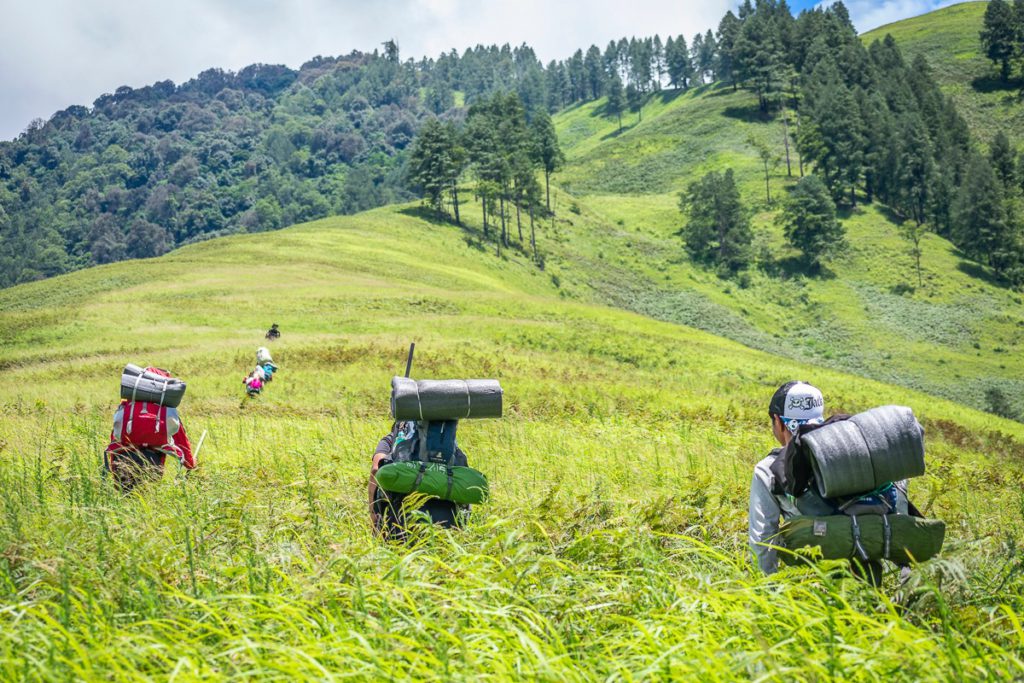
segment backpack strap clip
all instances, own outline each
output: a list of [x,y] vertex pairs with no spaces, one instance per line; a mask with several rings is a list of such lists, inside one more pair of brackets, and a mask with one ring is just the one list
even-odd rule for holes
[[854,545],[855,550],[860,557],[865,562],[869,560],[869,556],[862,544],[861,539],[861,534],[860,529],[856,515],[851,515],[851,523]]
[[888,519],[888,515],[882,515],[884,534],[883,557],[885,559],[890,559],[891,540],[892,532],[890,524]]
[[415,492],[419,487],[424,477],[427,467],[427,463],[421,462],[420,466],[419,471],[413,485],[413,492]]

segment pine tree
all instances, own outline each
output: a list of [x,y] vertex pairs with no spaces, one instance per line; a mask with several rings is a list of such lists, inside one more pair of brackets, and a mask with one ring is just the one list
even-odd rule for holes
[[1017,248],[1008,218],[1001,185],[997,180],[987,159],[979,155],[973,155],[964,183],[960,188],[953,210],[954,222],[953,240],[961,250],[970,257],[986,263],[999,273],[1011,264]]
[[601,53],[598,47],[593,45],[587,51],[584,61],[584,69],[590,98],[595,100],[599,98],[603,92],[604,88],[604,72]]
[[625,107],[625,101],[622,83],[617,74],[614,74],[609,81],[607,99],[605,106],[605,114],[618,117],[619,132],[622,132],[622,113]]
[[670,84],[675,88],[688,89],[692,70],[687,42],[681,34],[666,48],[667,66]]
[[686,242],[686,249],[695,260],[716,264],[723,273],[736,272],[749,264],[752,235],[748,217],[742,204],[732,169],[727,169],[724,174],[712,171],[698,181],[691,183],[680,197],[680,208],[688,218],[686,226],[680,231]]
[[665,49],[659,35],[657,34],[653,37],[652,48],[651,67],[654,80],[654,89],[660,91],[662,87],[664,77],[667,71]]
[[768,12],[757,11],[743,23],[734,47],[735,65],[739,72],[741,80],[751,82],[758,97],[761,111],[768,112],[776,104],[784,79],[783,74],[785,65],[783,47],[780,43],[776,27]]
[[986,7],[980,39],[986,55],[994,64],[998,64],[1000,68],[1000,78],[1004,83],[1008,82],[1011,72],[1011,61],[1017,51],[1020,38],[1014,10],[1005,0],[991,0]]
[[557,135],[550,117],[545,113],[540,113],[535,116],[530,125],[535,152],[540,165],[544,172],[547,211],[551,212],[550,193],[550,176],[561,168],[565,160],[564,155],[559,145]]
[[896,176],[897,192],[894,200],[898,207],[920,224],[925,222],[930,190],[933,185],[934,173],[933,155],[927,129],[920,117],[908,115],[902,125],[897,157]]
[[1016,186],[1017,176],[1016,160],[1010,141],[1004,132],[1000,131],[995,135],[990,146],[989,161],[997,177],[1003,185],[1004,191],[1009,191]]
[[716,67],[716,73],[721,80],[730,82],[735,90],[738,86],[735,56],[735,47],[741,28],[741,21],[729,10],[720,22],[717,33],[717,40],[718,46]]
[[643,93],[632,83],[626,86],[625,94],[627,103],[630,110],[638,113],[638,120],[642,122],[642,108],[644,97]]
[[699,61],[699,70],[703,78],[704,74],[710,74],[710,82],[714,82],[718,77],[715,71],[718,48],[714,33],[709,29],[704,36],[703,42],[701,46]]
[[766,202],[769,206],[772,201],[771,197],[770,182],[770,170],[779,163],[778,155],[762,140],[751,135],[746,142],[755,149],[763,165],[766,194]]
[[916,272],[918,281],[918,287],[923,286],[923,281],[921,264],[922,252],[922,242],[926,234],[930,231],[929,227],[926,223],[908,222],[901,223],[900,230],[900,234],[910,245],[910,251],[911,255],[914,259]]
[[425,202],[435,210],[439,217],[444,217],[444,193],[448,190],[452,171],[450,141],[449,136],[441,122],[432,118],[424,124],[414,142],[408,164],[408,176],[411,182],[420,188]]
[[844,195],[848,196],[852,206],[856,204],[856,189],[864,169],[864,156],[865,144],[864,127],[857,101],[850,90],[840,81],[837,68],[831,59],[825,59],[813,70],[806,92],[810,105],[804,108],[809,112],[811,120],[803,129],[798,139],[798,146],[803,157],[815,163],[836,201],[842,201]]
[[701,67],[702,54],[704,53],[704,38],[702,34],[698,33],[693,37],[690,48],[689,60],[693,71],[693,78],[698,86],[705,84],[704,73]]
[[783,215],[784,233],[790,244],[801,251],[808,267],[814,272],[820,268],[821,259],[842,247],[845,230],[836,218],[836,208],[824,183],[816,175],[810,174],[798,181],[784,207]]

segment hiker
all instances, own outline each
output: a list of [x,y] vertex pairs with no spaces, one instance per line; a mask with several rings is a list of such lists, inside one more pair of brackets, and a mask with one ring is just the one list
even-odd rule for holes
[[277,323],[273,323],[270,329],[266,332],[265,338],[269,341],[274,341],[280,338],[280,333]]
[[273,378],[274,373],[278,370],[278,366],[273,361],[269,350],[265,347],[260,347],[256,353],[257,368],[260,370],[261,380],[264,384],[269,383]]
[[122,375],[121,390],[122,399],[115,413],[110,442],[104,452],[104,467],[113,477],[123,492],[128,492],[143,481],[159,479],[163,474],[166,456],[175,457],[187,470],[195,469],[196,463],[185,428],[177,409],[184,392],[185,383],[172,377],[170,373],[160,368],[128,365]]
[[[836,500],[823,498],[815,486],[809,486],[798,496],[786,495],[779,482],[777,460],[804,425],[824,424],[824,400],[820,390],[804,381],[791,381],[780,387],[772,397],[768,409],[773,434],[781,447],[775,449],[755,467],[749,500],[748,533],[750,546],[760,569],[767,574],[774,573],[778,567],[778,553],[774,545],[779,545],[780,518],[787,520],[798,516],[827,517],[840,514]],[[884,488],[881,494],[887,497],[886,508],[898,514],[908,514],[906,481],[899,481]],[[864,575],[877,585],[880,581],[882,568],[881,561],[860,562],[853,563],[855,574]]]
[[[395,423],[391,431],[381,438],[372,457],[368,489],[368,498],[371,523],[375,533],[400,540],[405,538],[406,515],[403,505],[408,494],[387,492],[377,484],[376,476],[380,468],[392,463],[396,445],[418,438],[416,421],[402,421]],[[446,528],[459,528],[465,523],[470,510],[469,505],[462,505],[435,497],[428,497],[418,509],[430,522]],[[453,441],[455,466],[468,467],[467,455]]]
[[264,369],[260,366],[256,366],[256,368],[247,375],[243,380],[246,392],[249,397],[254,397],[260,394],[263,387],[265,376]]
[[501,418],[503,406],[503,391],[497,380],[414,380],[409,378],[414,344],[410,349],[405,376],[392,378],[391,413],[394,421],[392,430],[381,439],[373,453],[368,489],[369,512],[374,530],[384,538],[406,540],[407,505],[414,504],[421,518],[446,528],[462,527],[468,516],[470,505],[487,502],[489,491],[486,475],[468,466],[468,459],[457,443],[457,430],[461,419]]

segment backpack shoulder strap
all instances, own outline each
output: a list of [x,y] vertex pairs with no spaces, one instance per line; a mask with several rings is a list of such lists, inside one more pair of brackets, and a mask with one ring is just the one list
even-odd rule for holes
[[421,462],[425,463],[429,461],[429,456],[427,448],[427,432],[429,423],[425,422],[417,423],[418,439],[418,458]]

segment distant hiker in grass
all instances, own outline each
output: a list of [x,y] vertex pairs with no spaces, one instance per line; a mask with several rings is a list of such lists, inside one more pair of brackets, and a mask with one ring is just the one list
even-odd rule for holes
[[269,350],[265,347],[260,347],[256,353],[256,359],[257,367],[261,368],[265,376],[260,379],[269,382],[272,378],[274,373],[278,370],[278,366],[274,362]]
[[277,323],[273,323],[270,329],[266,332],[265,338],[269,341],[274,341],[280,338],[280,333]]
[[243,380],[243,384],[246,392],[249,397],[255,397],[261,393],[266,375],[262,367],[257,365]]
[[[787,448],[796,437],[815,427],[803,426],[824,424],[824,397],[816,387],[801,381],[791,381],[778,389],[771,399],[768,410],[773,434],[780,446],[755,466],[749,501],[749,543],[760,569],[769,574],[777,571],[779,559],[775,546],[783,545],[780,539],[780,519],[791,520],[796,517],[815,518],[820,525],[838,515],[853,515],[862,510],[878,519],[880,507],[885,515],[892,513],[907,515],[906,481],[888,482],[874,490],[843,498],[824,498],[814,483],[814,474],[806,471],[802,475],[806,480],[799,496],[786,494],[783,483],[790,474],[785,469]],[[868,577],[876,585],[881,581],[881,561],[853,562],[855,574]],[[843,516],[842,523],[848,537],[851,519]],[[814,534],[825,537],[827,527],[815,528]],[[827,423],[846,419],[850,416],[834,416]]]
[[[408,511],[404,507],[408,494],[388,492],[378,486],[376,476],[380,468],[392,463],[397,449],[415,443],[419,438],[417,422],[412,421],[395,422],[392,431],[382,437],[373,453],[368,488],[368,498],[371,523],[377,533],[389,538],[404,539]],[[417,509],[429,522],[447,528],[461,527],[468,516],[469,506],[434,497],[427,497]],[[467,455],[454,442],[454,429],[451,429],[451,446],[454,450],[454,465],[460,467],[468,467]],[[454,425],[455,421],[448,423],[434,423]]]
[[176,458],[188,471],[197,467],[191,446],[177,408],[185,390],[185,384],[160,368],[127,365],[122,375],[121,386],[122,400],[114,415],[114,423],[109,444],[104,453],[104,466],[124,492],[128,492],[143,481],[159,479],[163,475],[165,460],[168,455]]

